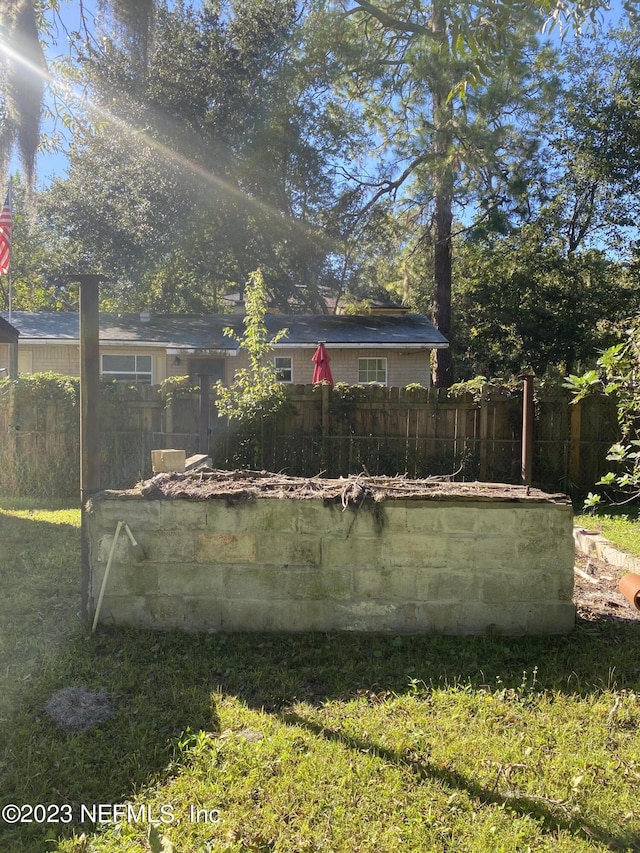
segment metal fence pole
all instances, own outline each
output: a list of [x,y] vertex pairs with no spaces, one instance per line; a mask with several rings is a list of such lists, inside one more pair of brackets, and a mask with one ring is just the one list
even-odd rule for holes
[[523,379],[522,433],[521,478],[523,485],[532,485],[533,450],[534,410],[534,378],[533,374],[524,374]]
[[80,283],[79,306],[80,348],[80,478],[81,520],[81,597],[82,611],[87,619],[91,617],[89,595],[90,580],[89,549],[86,516],[86,500],[100,489],[100,411],[99,318],[99,282],[105,277],[91,274],[81,274],[69,278]]
[[210,376],[204,373],[198,374],[200,389],[199,426],[199,430],[198,453],[209,455],[210,412]]

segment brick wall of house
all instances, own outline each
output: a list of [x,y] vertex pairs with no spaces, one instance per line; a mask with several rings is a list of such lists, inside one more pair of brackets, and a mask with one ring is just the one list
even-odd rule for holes
[[[334,381],[350,384],[358,384],[358,362],[360,358],[387,358],[387,386],[402,387],[412,383],[419,383],[428,387],[430,380],[429,353],[425,351],[405,350],[385,350],[365,347],[352,349],[328,348]],[[21,372],[26,373],[52,372],[72,376],[79,376],[79,346],[74,344],[23,344],[19,346]],[[160,384],[166,377],[185,376],[188,372],[188,356],[181,356],[176,364],[176,355],[167,355],[157,348],[120,346],[101,349],[101,352],[129,354],[151,354],[154,359],[154,384]],[[274,355],[292,358],[292,380],[294,384],[309,384],[312,380],[314,365],[311,359],[316,347],[278,349]],[[225,382],[230,383],[236,370],[249,366],[247,354],[241,351],[237,356],[226,358]],[[8,367],[8,345],[0,343],[0,367]]]
[[[50,372],[70,376],[80,376],[80,360],[79,345],[75,343],[65,344],[19,344],[19,371],[24,374]],[[153,359],[153,372],[154,384],[160,384],[167,376],[168,359],[164,352],[155,348],[122,346],[118,347],[101,348],[101,353],[151,355]],[[8,367],[8,345],[0,343],[0,367]]]
[[[330,364],[334,381],[350,384],[358,384],[358,359],[363,358],[387,358],[387,384],[391,386],[402,387],[413,382],[428,386],[430,382],[429,352],[399,351],[368,348],[345,349],[341,350],[327,347],[331,360]],[[312,358],[316,347],[305,348],[277,349],[275,356],[291,357],[292,361],[292,383],[297,384],[311,384],[314,368]],[[234,370],[248,367],[248,357],[243,351],[235,357],[227,359],[227,369],[226,382],[232,381]]]

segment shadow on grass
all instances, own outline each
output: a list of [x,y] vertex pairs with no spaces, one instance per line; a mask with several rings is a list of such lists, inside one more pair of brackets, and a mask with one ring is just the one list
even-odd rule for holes
[[483,786],[472,778],[449,767],[435,764],[426,758],[416,757],[414,753],[404,753],[390,749],[374,741],[354,737],[341,730],[329,729],[292,712],[284,712],[280,718],[287,724],[305,728],[316,736],[339,743],[356,752],[368,752],[375,755],[385,762],[409,769],[422,782],[433,781],[443,783],[451,790],[465,793],[483,805],[497,805],[520,817],[532,816],[540,820],[542,831],[556,836],[559,831],[564,831],[591,841],[599,841],[612,850],[640,850],[640,838],[636,846],[630,847],[630,838],[612,836],[601,828],[581,818],[572,818],[570,810],[560,803],[541,797],[536,798],[523,794],[506,796],[497,792],[496,787],[490,788]]
[[[212,695],[216,685],[204,659],[198,654],[192,639],[185,644],[182,637],[158,637],[151,632],[117,631],[92,634],[80,616],[80,539],[78,527],[11,515],[6,509],[0,516],[0,573],[4,589],[0,601],[0,804],[70,804],[75,816],[81,804],[122,803],[157,775],[165,776],[174,755],[176,741],[186,728],[216,730],[218,723]],[[55,690],[73,685],[111,694],[116,712],[111,720],[90,731],[77,732],[58,726],[45,714],[45,704]],[[15,853],[42,851],[46,840],[73,829],[60,824],[11,826],[0,822],[0,846]]]
[[[264,709],[298,725],[299,719],[288,718],[283,710],[298,699],[317,705],[328,699],[349,699],[366,690],[401,694],[410,691],[412,679],[435,685],[462,683],[474,688],[495,686],[499,677],[503,687],[519,688],[524,673],[537,669],[537,688],[585,695],[614,686],[639,689],[640,631],[637,626],[608,626],[586,635],[579,629],[567,638],[512,640],[465,638],[395,638],[367,637],[156,634],[150,631],[101,629],[93,637],[82,624],[57,649],[57,654],[22,685],[15,706],[3,717],[0,737],[2,762],[1,803],[72,803],[75,812],[81,804],[123,802],[145,786],[170,774],[177,740],[185,729],[220,731],[213,695],[217,690],[240,698],[250,707]],[[95,730],[79,734],[56,727],[42,711],[52,691],[69,685],[110,692],[115,698],[116,716]],[[378,745],[337,732],[331,735],[359,749],[373,748],[384,758],[409,766],[424,778],[439,778],[486,803],[505,800],[460,774],[389,753]],[[559,826],[585,836],[584,821],[577,824],[539,803],[524,800],[505,803],[515,813],[540,815],[548,827]],[[40,850],[44,832],[37,826],[8,831],[4,847],[13,851]],[[595,825],[586,827],[593,838],[605,838],[606,833]],[[55,827],[54,837],[65,827]]]
[[[580,622],[568,637],[393,637],[342,635],[205,635],[100,628],[94,636],[79,617],[79,530],[71,525],[59,525],[6,515],[0,516],[0,572],[5,587],[0,607],[0,806],[10,803],[71,803],[76,814],[80,804],[123,802],[146,786],[170,774],[178,738],[186,729],[216,731],[220,728],[214,697],[217,691],[237,696],[250,707],[264,709],[293,724],[312,725],[285,712],[297,699],[317,706],[328,699],[350,699],[367,690],[403,694],[418,680],[434,687],[461,684],[474,688],[501,686],[518,690],[525,674],[536,672],[536,689],[583,695],[614,688],[640,691],[640,622]],[[386,759],[409,767],[422,778],[441,779],[486,803],[500,803],[520,814],[538,814],[546,824],[585,835],[583,820],[579,826],[538,801],[505,799],[452,769],[444,770],[338,731],[329,733],[318,727],[317,736],[337,738],[356,749],[374,749]],[[82,686],[113,695],[116,712],[111,720],[88,732],[72,732],[55,725],[44,712],[45,701],[59,687]],[[78,827],[1,826],[3,848],[18,853],[43,850],[43,842]],[[615,844],[598,826],[587,826],[587,833]]]

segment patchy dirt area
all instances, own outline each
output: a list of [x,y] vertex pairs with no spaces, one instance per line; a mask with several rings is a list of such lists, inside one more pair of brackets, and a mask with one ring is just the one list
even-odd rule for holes
[[627,570],[620,569],[600,559],[576,551],[574,598],[578,616],[584,620],[594,622],[602,619],[620,621],[640,622],[640,613],[618,590],[618,582]]
[[262,471],[228,471],[200,468],[192,472],[158,474],[129,493],[150,498],[188,498],[198,500],[222,499],[233,500],[251,499],[255,497],[270,498],[288,497],[301,499],[320,498],[330,502],[341,502],[345,504],[356,504],[368,499],[378,502],[387,499],[417,499],[424,498],[440,500],[446,499],[543,502],[550,501],[568,503],[567,496],[560,494],[549,494],[532,488],[507,484],[478,482],[455,482],[443,477],[412,479],[404,477],[374,477],[363,474],[339,479],[293,477]]

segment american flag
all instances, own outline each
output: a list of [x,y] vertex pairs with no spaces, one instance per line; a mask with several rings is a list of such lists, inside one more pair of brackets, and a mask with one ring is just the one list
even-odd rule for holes
[[11,248],[12,214],[9,194],[8,195],[0,213],[0,275],[8,273],[10,268]]

